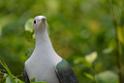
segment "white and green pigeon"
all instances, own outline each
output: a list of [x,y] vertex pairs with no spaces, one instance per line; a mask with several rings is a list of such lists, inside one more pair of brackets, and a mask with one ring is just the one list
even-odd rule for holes
[[35,48],[32,54],[29,59],[25,62],[24,75],[25,83],[30,83],[31,80],[35,80],[33,81],[38,82],[44,81],[48,83],[78,83],[78,81],[72,69],[69,64],[56,53],[51,43],[50,39],[48,35],[47,26],[48,28],[46,17],[44,16],[36,16],[34,19],[34,29],[36,40]]

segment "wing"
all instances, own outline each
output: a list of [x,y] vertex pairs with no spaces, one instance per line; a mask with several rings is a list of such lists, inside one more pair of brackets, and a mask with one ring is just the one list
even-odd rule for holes
[[61,61],[61,62],[57,64],[56,69],[56,73],[58,78],[60,82],[61,83],[79,83],[72,69],[68,63],[64,60]]
[[26,70],[24,68],[24,73],[23,74],[25,83],[30,83],[30,81],[27,74]]

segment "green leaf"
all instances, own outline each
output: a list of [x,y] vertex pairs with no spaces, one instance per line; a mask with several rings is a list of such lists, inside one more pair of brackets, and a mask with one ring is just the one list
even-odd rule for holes
[[85,56],[86,61],[92,64],[96,59],[98,55],[97,56],[97,52],[93,52]]
[[33,19],[31,18],[27,20],[25,24],[25,31],[33,32]]
[[96,74],[96,79],[98,83],[119,83],[118,75],[115,73],[111,71],[106,71],[101,73],[97,75]]

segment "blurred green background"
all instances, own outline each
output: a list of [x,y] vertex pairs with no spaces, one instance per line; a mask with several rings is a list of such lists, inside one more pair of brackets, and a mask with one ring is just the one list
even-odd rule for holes
[[23,68],[25,60],[29,57],[32,52],[34,48],[34,42],[32,22],[34,17],[38,15],[42,15],[46,16],[48,21],[49,27],[49,34],[54,47],[60,56],[66,59],[72,66],[80,82],[81,83],[124,83],[124,60],[123,62],[124,56],[124,19],[124,0],[0,0],[0,59],[4,61],[8,66],[14,75],[22,79]]

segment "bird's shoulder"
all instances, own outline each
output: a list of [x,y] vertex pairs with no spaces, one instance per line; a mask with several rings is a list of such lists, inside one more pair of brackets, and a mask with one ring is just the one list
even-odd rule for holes
[[78,83],[78,81],[70,65],[66,60],[63,60],[57,64],[56,67],[56,73],[58,78],[60,82],[61,83]]

